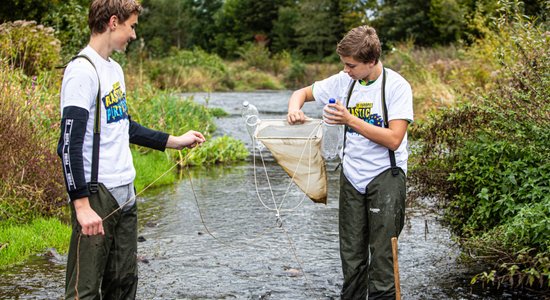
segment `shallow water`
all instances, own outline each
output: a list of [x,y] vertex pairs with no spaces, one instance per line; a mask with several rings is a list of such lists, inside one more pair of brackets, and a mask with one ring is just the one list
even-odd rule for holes
[[[139,234],[143,241],[139,243],[139,299],[338,299],[342,280],[338,247],[338,218],[337,187],[339,172],[334,170],[335,162],[329,163],[329,197],[327,205],[313,203],[291,184],[289,178],[265,149],[262,153],[265,170],[259,155],[251,156],[247,162],[232,166],[218,166],[206,169],[183,170],[181,180],[172,186],[147,191],[139,196]],[[449,232],[438,220],[438,213],[432,210],[433,200],[421,199],[412,207],[407,208],[406,224],[399,240],[399,259],[402,299],[513,299],[512,295],[471,290],[468,282],[473,271],[457,263],[458,247],[451,240]],[[64,257],[51,258],[37,257],[0,274],[0,299],[60,299],[63,293],[64,275]],[[218,128],[216,135],[230,135],[250,143],[240,117],[240,103],[246,99],[260,109],[260,118],[283,118],[290,92],[257,92],[253,93],[214,93],[207,101],[209,106],[223,108],[232,115],[217,120]],[[320,117],[318,106],[308,103],[304,112],[313,117]],[[204,94],[195,94],[196,102],[206,103]],[[264,172],[268,173],[269,183]]]

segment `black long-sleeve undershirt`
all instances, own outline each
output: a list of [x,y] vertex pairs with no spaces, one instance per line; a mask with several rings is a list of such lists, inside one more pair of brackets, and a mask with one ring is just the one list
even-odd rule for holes
[[[57,148],[57,152],[62,161],[65,184],[71,201],[77,199],[90,196],[85,176],[83,161],[83,146],[89,114],[88,110],[74,106],[68,106],[63,109],[61,124],[61,132]],[[157,150],[164,151],[169,135],[163,132],[154,130],[147,128],[132,120],[129,115],[130,126],[129,131],[130,143],[151,148]]]

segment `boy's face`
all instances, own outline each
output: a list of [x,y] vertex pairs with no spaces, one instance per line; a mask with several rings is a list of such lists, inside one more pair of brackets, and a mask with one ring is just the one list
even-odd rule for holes
[[[345,57],[341,56],[340,58],[344,66],[344,72],[348,74],[353,80],[368,79],[372,75],[375,69],[375,63],[365,63],[357,61],[351,57]],[[370,78],[373,79],[375,78]]]
[[113,33],[112,37],[112,41],[114,50],[121,51],[125,50],[129,42],[136,39],[136,34],[135,29],[137,25],[138,21],[138,14],[132,14],[125,22],[121,23],[116,20],[114,21],[116,24],[116,29]]

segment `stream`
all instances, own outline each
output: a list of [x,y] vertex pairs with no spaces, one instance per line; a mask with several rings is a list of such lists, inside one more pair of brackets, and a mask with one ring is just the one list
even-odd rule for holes
[[[181,180],[170,186],[149,189],[139,196],[139,274],[138,299],[339,299],[342,279],[338,240],[338,183],[339,171],[334,171],[337,162],[328,162],[329,194],[327,205],[312,203],[298,188],[291,184],[288,176],[277,164],[266,149],[260,153],[251,154],[247,161],[235,165],[181,170]],[[439,221],[440,213],[434,209],[434,199],[418,199],[412,207],[407,207],[406,223],[399,240],[399,264],[402,299],[516,299],[512,293],[480,291],[472,288],[469,283],[471,276],[477,272],[458,263],[459,248],[451,239],[449,231]],[[65,257],[58,255],[48,256],[40,255],[8,270],[0,272],[0,299],[62,299],[64,287],[64,271]],[[193,94],[195,101],[213,107],[221,107],[231,115],[216,120],[217,130],[214,137],[229,135],[241,140],[251,149],[251,143],[240,115],[240,105],[245,99],[259,108],[260,118],[273,119],[284,118],[290,91],[259,91],[243,93],[234,92],[205,94],[201,93]],[[303,110],[309,117],[321,117],[321,109],[314,103],[306,103]],[[282,208],[278,217],[274,206]]]

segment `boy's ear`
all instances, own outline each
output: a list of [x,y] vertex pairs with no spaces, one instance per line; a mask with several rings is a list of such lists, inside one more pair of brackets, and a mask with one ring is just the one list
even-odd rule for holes
[[108,23],[109,28],[111,31],[115,30],[118,25],[118,17],[114,15],[112,15],[109,20],[109,25]]

